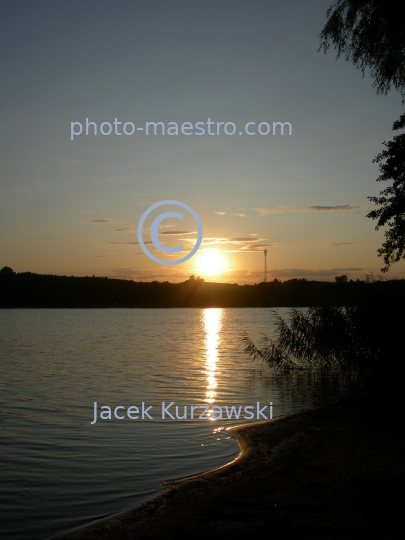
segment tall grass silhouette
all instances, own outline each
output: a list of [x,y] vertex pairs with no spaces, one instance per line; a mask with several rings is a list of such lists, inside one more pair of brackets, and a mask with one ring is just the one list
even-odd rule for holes
[[364,375],[373,373],[395,353],[398,337],[394,331],[396,325],[390,326],[383,323],[372,306],[367,303],[365,305],[350,307],[313,307],[303,310],[294,308],[290,310],[286,321],[274,310],[273,317],[275,328],[274,337],[264,336],[258,348],[246,333],[241,336],[245,353],[253,359],[261,359],[269,366],[278,371],[290,371],[294,369],[320,368],[337,370],[350,374]]

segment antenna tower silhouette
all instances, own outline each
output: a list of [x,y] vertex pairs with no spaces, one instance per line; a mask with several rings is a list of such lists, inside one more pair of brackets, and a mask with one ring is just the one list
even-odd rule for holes
[[267,283],[267,256],[268,250],[266,249],[264,249],[264,283]]

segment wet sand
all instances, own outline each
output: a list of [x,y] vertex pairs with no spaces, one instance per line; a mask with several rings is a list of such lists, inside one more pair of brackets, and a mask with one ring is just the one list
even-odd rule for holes
[[134,509],[94,523],[81,530],[58,536],[58,540],[167,539],[183,537],[196,538],[240,538],[266,534],[272,539],[390,539],[403,538],[402,516],[405,503],[405,426],[403,420],[404,406],[401,391],[392,391],[383,393],[370,393],[340,400],[316,409],[301,412],[276,420],[246,425],[230,429],[242,449],[238,459],[222,468],[193,477],[174,484],[164,493]]

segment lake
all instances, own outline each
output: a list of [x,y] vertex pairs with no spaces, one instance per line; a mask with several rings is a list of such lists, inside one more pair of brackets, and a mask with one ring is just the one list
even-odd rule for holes
[[[253,362],[244,355],[239,335],[246,331],[257,343],[263,333],[272,334],[272,310],[259,308],[207,309],[38,309],[0,310],[1,412],[1,456],[2,476],[0,504],[2,538],[12,540],[41,539],[64,532],[98,518],[135,506],[152,497],[174,480],[223,465],[238,455],[239,447],[224,428],[255,420],[244,419],[244,408],[249,406],[256,416],[258,401],[267,416],[272,401],[274,418],[329,401],[348,391],[348,386],[340,376],[302,372],[289,375],[272,373],[258,361]],[[194,411],[206,412],[203,419],[190,418],[191,407],[203,407]],[[173,405],[168,409],[173,419],[167,414],[162,419],[162,402]],[[235,414],[242,407],[240,418],[227,419],[233,405]],[[142,403],[151,410],[142,419]],[[97,421],[94,423],[94,402],[97,402]],[[186,406],[187,419],[181,420],[176,417],[176,404],[178,416],[184,416]],[[278,309],[279,314],[287,314],[287,309]]]

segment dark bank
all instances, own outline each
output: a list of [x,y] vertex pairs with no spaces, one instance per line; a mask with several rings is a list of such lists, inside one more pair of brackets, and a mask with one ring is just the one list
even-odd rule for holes
[[30,272],[18,273],[8,271],[0,270],[0,308],[165,308],[188,307],[295,307],[318,306],[352,306],[371,301],[376,305],[381,301],[385,303],[389,298],[395,305],[405,293],[405,280],[392,280],[388,281],[368,280],[346,281],[344,276],[337,276],[335,282],[310,281],[303,279],[293,279],[282,282],[276,279],[271,282],[247,285],[207,282],[193,276],[181,283],[157,282],[141,282],[103,277],[78,277],[35,274]]
[[371,391],[318,408],[271,421],[231,429],[241,448],[240,458],[225,467],[173,484],[166,493],[132,510],[92,524],[85,528],[68,534],[57,536],[58,540],[82,540],[167,539],[183,537],[198,538],[252,538],[265,535],[277,540],[289,538],[310,540],[323,539],[401,539],[402,508],[405,502],[403,486],[405,479],[405,466],[404,462],[405,438],[401,420],[405,408],[398,388],[376,393]]

